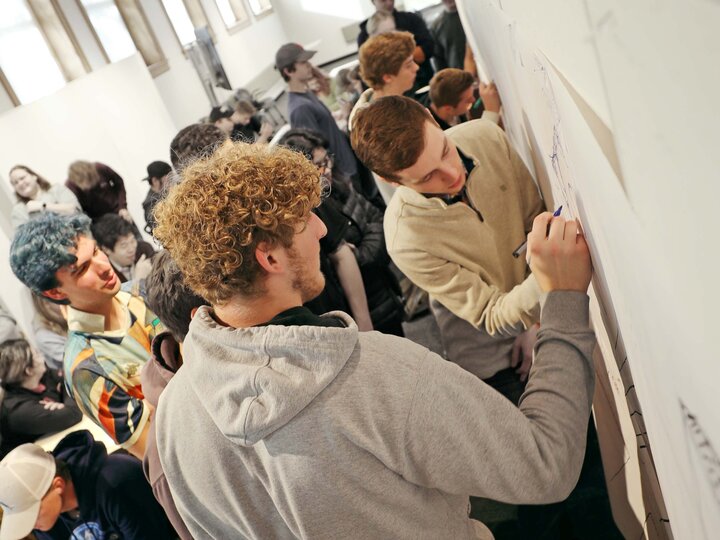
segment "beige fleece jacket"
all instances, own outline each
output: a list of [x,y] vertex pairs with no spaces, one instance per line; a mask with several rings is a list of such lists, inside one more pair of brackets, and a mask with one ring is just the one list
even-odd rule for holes
[[499,332],[512,333],[515,325],[520,322],[527,328],[538,320],[540,289],[534,277],[530,274],[524,258],[514,258],[511,253],[523,242],[535,216],[545,209],[536,185],[518,154],[511,146],[503,131],[494,123],[480,119],[456,126],[446,131],[449,138],[475,165],[467,180],[467,195],[474,209],[462,202],[447,205],[440,197],[427,197],[403,185],[398,188],[385,213],[384,226],[388,251],[394,262],[407,277],[457,316],[493,335]]

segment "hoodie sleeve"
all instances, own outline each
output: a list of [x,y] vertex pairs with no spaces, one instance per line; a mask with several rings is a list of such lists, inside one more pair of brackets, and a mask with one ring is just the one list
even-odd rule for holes
[[527,387],[518,407],[480,380],[456,366],[431,358],[424,365],[406,426],[404,478],[419,485],[456,494],[468,494],[516,504],[538,504],[559,501],[567,497],[577,481],[583,460],[594,381],[591,355],[595,341],[593,332],[588,327],[588,299],[586,295],[570,292],[554,292],[548,296],[543,308],[542,323],[536,347],[536,357]]

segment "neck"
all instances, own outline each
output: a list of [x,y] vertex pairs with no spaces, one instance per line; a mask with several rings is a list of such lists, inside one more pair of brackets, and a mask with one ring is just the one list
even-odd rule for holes
[[406,90],[403,90],[394,86],[393,83],[388,83],[383,87],[378,89],[374,89],[374,98],[380,98],[390,96],[398,96],[403,95]]
[[120,263],[119,262],[108,255],[108,258],[113,266],[116,268],[125,268],[132,267],[132,263],[128,265],[124,265]]
[[111,331],[120,329],[124,321],[124,310],[121,302],[114,297],[104,301],[100,304],[95,304],[86,306],[74,305],[72,307],[84,312],[103,316],[105,324],[104,327],[105,331]]
[[282,295],[276,294],[266,294],[253,299],[234,297],[226,304],[213,306],[215,317],[219,323],[232,328],[247,328],[266,323],[280,313],[294,307],[302,306],[302,300],[298,293]]
[[446,122],[450,124],[453,120],[454,119],[454,115],[448,113],[438,109],[435,105],[431,103],[430,107],[435,114],[437,116]]
[[288,88],[290,92],[302,93],[306,93],[308,91],[307,84],[304,82],[292,79],[288,83]]
[[67,512],[78,509],[79,504],[77,498],[72,481],[66,481],[62,496],[62,500],[61,513]]
[[35,376],[22,382],[20,385],[23,388],[32,391],[36,390],[40,384],[40,382],[42,375],[38,376],[40,377]]

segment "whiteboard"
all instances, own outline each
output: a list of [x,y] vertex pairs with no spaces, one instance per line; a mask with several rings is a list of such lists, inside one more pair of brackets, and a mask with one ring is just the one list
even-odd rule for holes
[[[458,0],[459,10],[482,74],[496,81],[502,97],[506,130],[548,195],[582,222],[590,244],[595,270],[592,289],[593,318],[607,370],[603,375],[626,402],[618,411],[618,423],[632,426],[618,471],[635,461],[642,478],[640,500],[633,502],[643,536],[670,535],[683,539],[720,538],[720,394],[716,388],[720,373],[717,351],[711,348],[711,336],[720,328],[719,291],[711,284],[718,264],[716,229],[711,225],[720,196],[720,31],[720,2],[709,0],[635,0],[631,2],[616,0]],[[652,493],[656,473],[662,493]]]

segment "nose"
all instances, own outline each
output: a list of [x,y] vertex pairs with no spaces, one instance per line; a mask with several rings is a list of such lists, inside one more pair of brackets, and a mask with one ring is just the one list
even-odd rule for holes
[[327,232],[327,228],[321,218],[314,213],[312,213],[313,218],[316,222],[317,230],[317,238],[320,239],[326,236]]
[[106,254],[102,251],[98,250],[97,254],[93,257],[93,261],[92,261],[97,273],[103,278],[108,277],[108,273],[112,271],[112,267]]
[[457,181],[458,177],[458,172],[452,165],[448,164],[441,164],[438,170],[438,172],[441,176],[443,182],[447,185],[452,185]]

